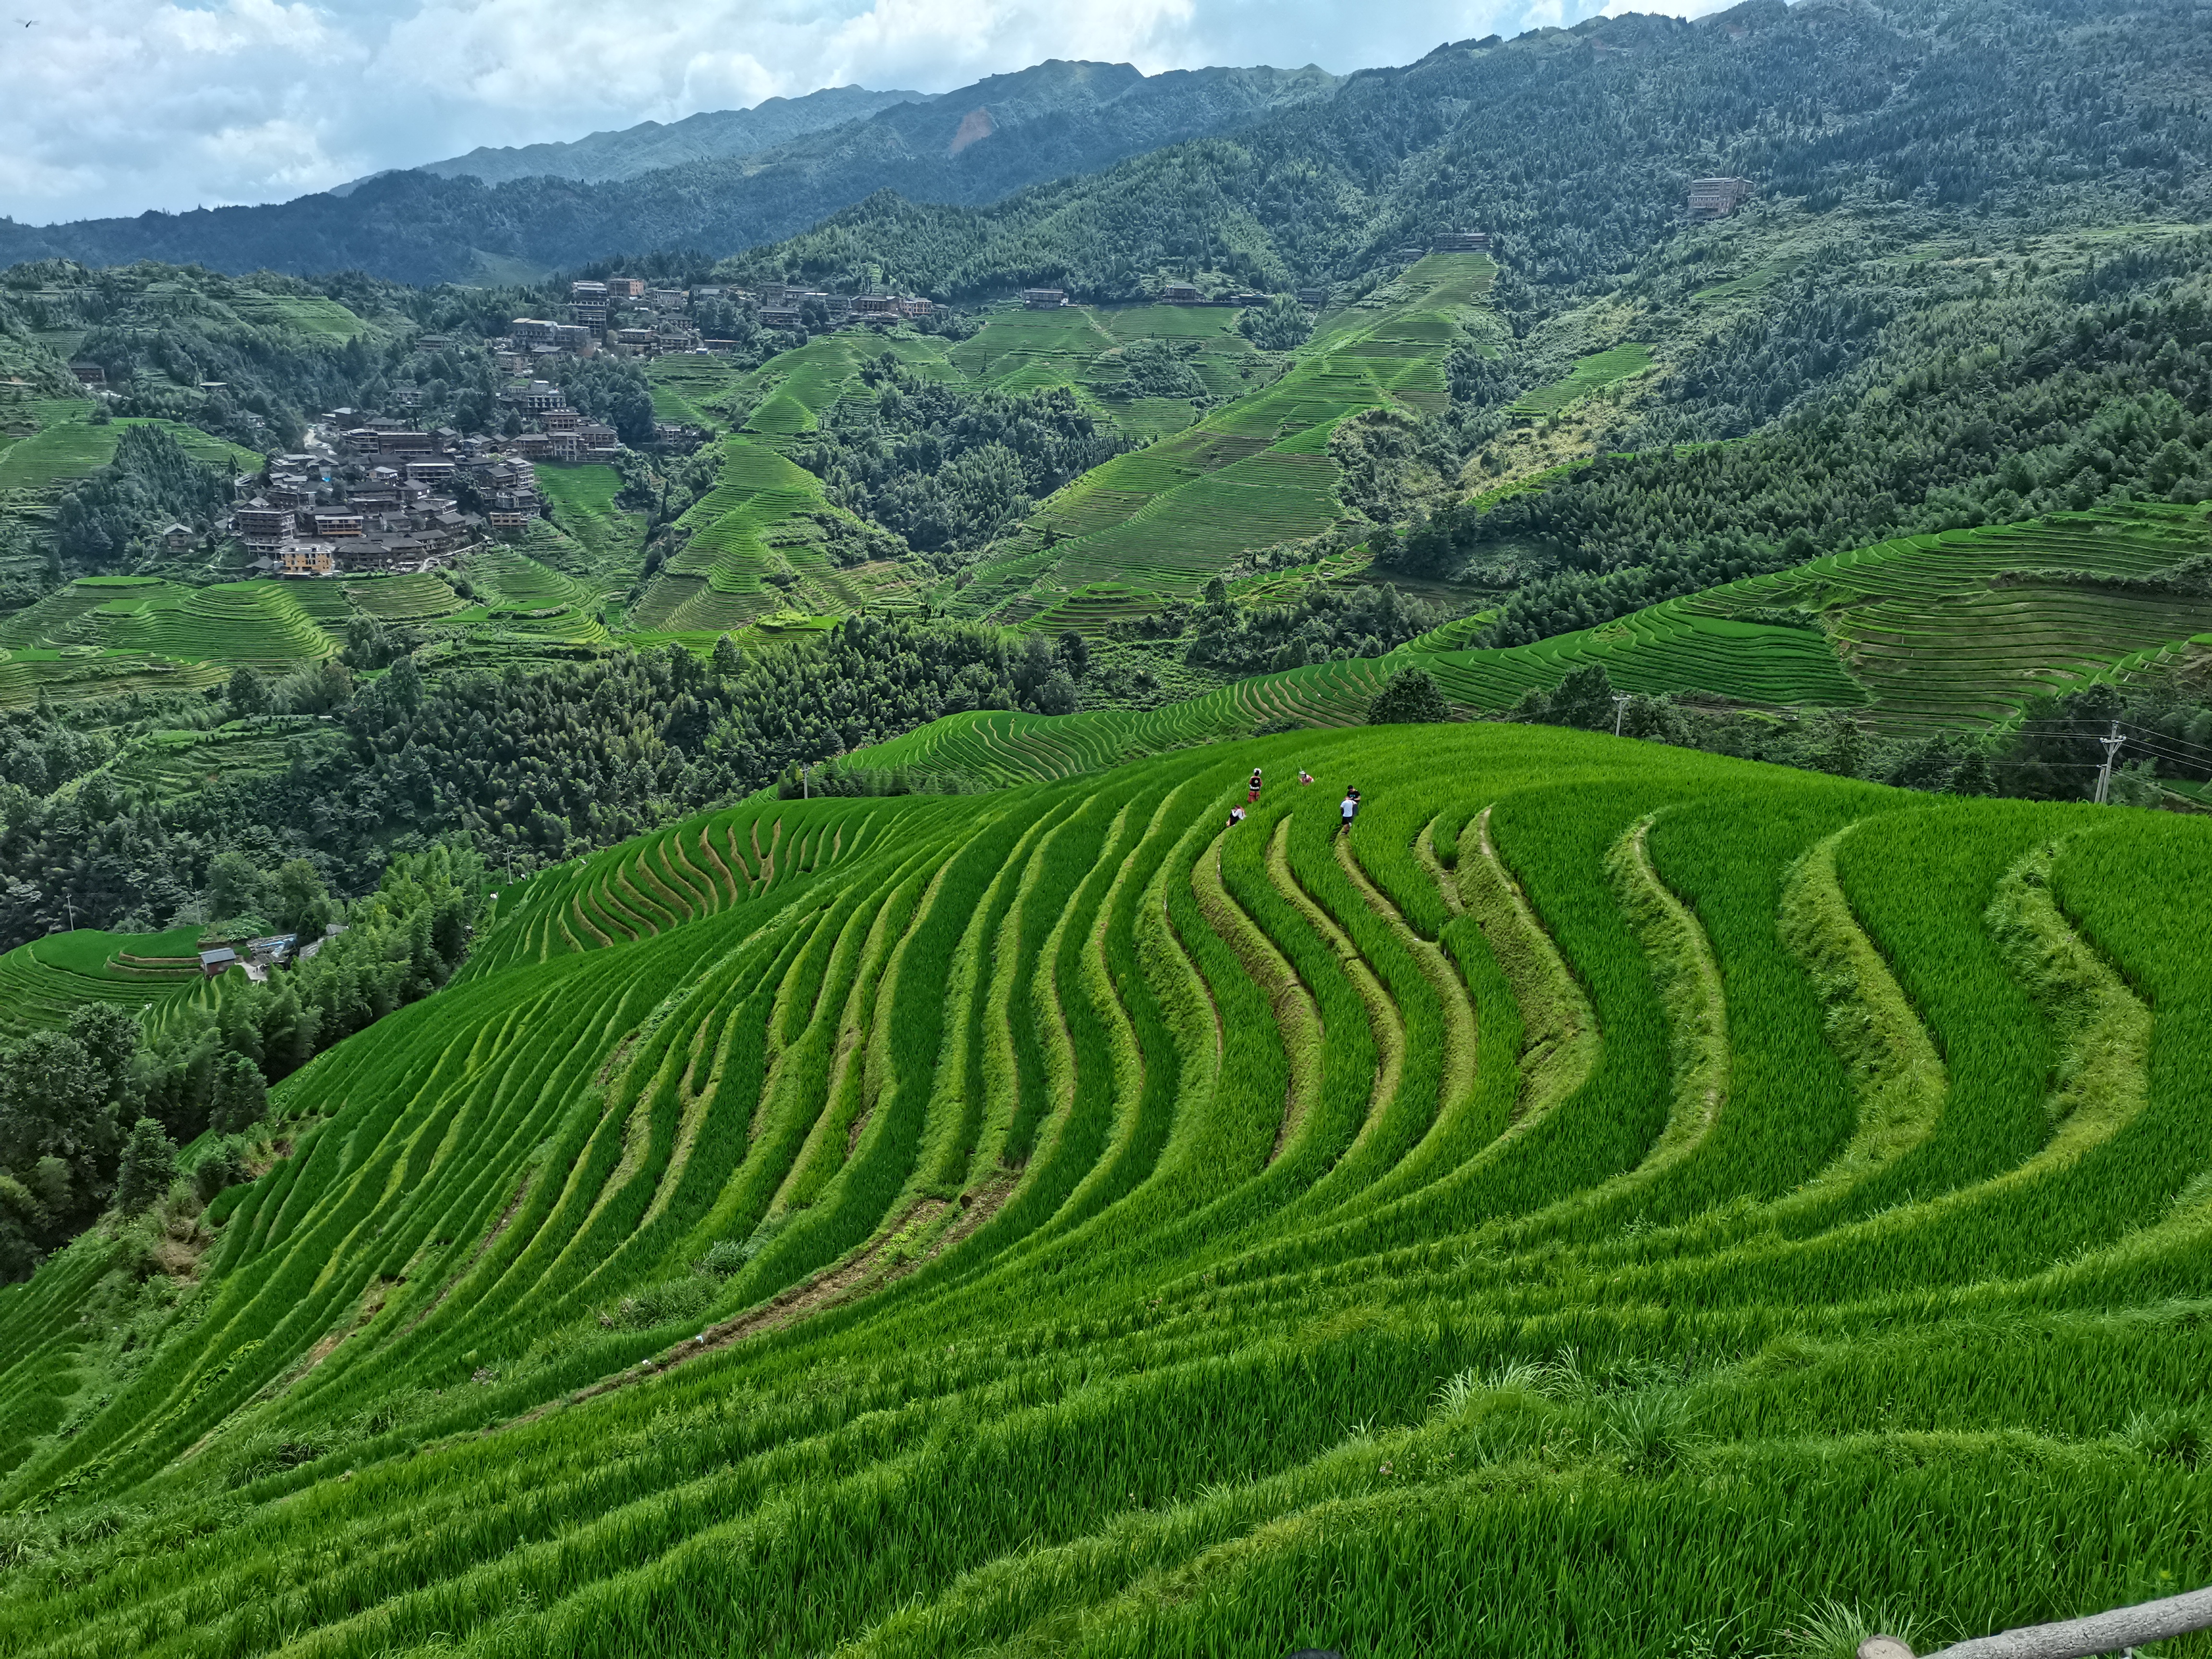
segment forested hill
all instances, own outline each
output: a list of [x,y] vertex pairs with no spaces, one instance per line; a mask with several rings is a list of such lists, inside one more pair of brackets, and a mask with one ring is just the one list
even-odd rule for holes
[[649,120],[623,130],[592,133],[580,140],[511,147],[480,147],[462,155],[422,164],[416,170],[445,178],[471,176],[490,185],[527,177],[550,176],[592,182],[621,179],[684,162],[752,155],[828,127],[848,124],[899,104],[927,101],[927,94],[902,90],[882,91],[848,86],[821,89],[796,99],[770,98],[748,109],[703,111],[668,124]]
[[540,176],[489,186],[474,178],[401,171],[364,181],[343,196],[326,192],[268,206],[225,208],[35,228],[0,220],[0,264],[60,256],[97,265],[154,259],[238,272],[261,269],[302,274],[350,268],[417,283],[476,279],[488,268],[568,266],[627,252],[688,247],[720,254],[792,234],[882,188],[933,202],[983,204],[1042,180],[1091,172],[1148,149],[1239,127],[1284,103],[1327,95],[1337,81],[1320,70],[1213,69],[1145,76],[1129,65],[1054,61],[804,136],[752,155],[689,162],[601,184]]
[[1215,70],[1142,78],[1126,66],[1052,63],[806,136],[744,160],[701,161],[603,185],[538,177],[493,185],[410,172],[283,204],[32,228],[0,221],[0,262],[62,255],[99,264],[145,258],[301,272],[355,267],[416,283],[472,276],[490,266],[554,268],[650,248],[689,248],[720,257],[806,232],[753,262],[827,275],[872,261],[891,280],[949,299],[1050,277],[1091,298],[1125,297],[1160,258],[1190,258],[1268,285],[1359,276],[1396,246],[1462,223],[1499,233],[1509,265],[1536,283],[1619,275],[1680,219],[1690,177],[1731,173],[1820,211],[1847,198],[1909,202],[2030,220],[2212,217],[2205,163],[2212,134],[2197,94],[2212,67],[2212,35],[2189,0],[2005,0],[1964,9],[1913,0],[1887,8],[1754,1],[1698,22],[1634,15],[1441,47],[1412,66],[1361,71],[1342,84],[1317,70]]
[[731,269],[829,275],[878,263],[886,280],[954,298],[1049,281],[1089,300],[1120,299],[1164,258],[1218,266],[1258,287],[1362,276],[1443,228],[1487,229],[1511,274],[1500,290],[1510,305],[1519,281],[1590,291],[1623,273],[1680,225],[1691,177],[1731,173],[1819,214],[1845,202],[1950,208],[2023,227],[2091,219],[2212,217],[2212,133],[2201,94],[2212,74],[2212,33],[2191,4],[2018,0],[1957,9],[1916,0],[1889,7],[1753,0],[1695,23],[1639,15],[1441,47],[1410,67],[1357,74],[1334,98],[1284,110],[1239,134],[1152,152],[1094,177],[1043,185],[981,209],[921,205],[883,197],[857,205],[787,245],[734,262]]

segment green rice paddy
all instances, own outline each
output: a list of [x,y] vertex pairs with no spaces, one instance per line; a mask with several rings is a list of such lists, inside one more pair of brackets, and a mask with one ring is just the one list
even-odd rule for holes
[[262,326],[272,325],[342,340],[373,331],[371,325],[339,301],[320,295],[307,296],[237,292],[227,300],[228,307],[243,320]]
[[837,513],[823,495],[819,480],[768,444],[744,434],[724,438],[718,486],[686,511],[677,524],[689,539],[655,578],[630,617],[634,627],[650,633],[713,635],[746,628],[769,614],[799,605],[811,615],[860,609],[862,595],[848,574],[836,567],[824,550],[828,533],[820,519]]
[[0,955],[0,1038],[16,1039],[41,1030],[63,1030],[75,1009],[95,1002],[124,1007],[154,1028],[175,1007],[209,1006],[218,989],[200,971],[197,927],[156,935],[113,933],[88,929],[54,933]]
[[781,354],[738,380],[738,391],[753,405],[742,429],[768,439],[787,438],[816,429],[821,416],[849,392],[861,388],[860,365],[889,350],[910,369],[928,378],[957,379],[957,374],[946,360],[946,343],[938,337],[847,330],[815,337],[799,348]]
[[685,353],[665,355],[650,360],[645,367],[657,420],[685,423],[709,432],[725,428],[729,422],[712,405],[738,389],[744,375],[722,357]]
[[[969,614],[1024,623],[1059,605],[1065,595],[1105,582],[1185,597],[1244,552],[1321,532],[1342,515],[1327,441],[1337,420],[1364,409],[1389,407],[1413,413],[1441,411],[1448,401],[1442,365],[1455,345],[1485,340],[1497,325],[1483,305],[1496,270],[1486,255],[1428,256],[1370,300],[1335,313],[1274,378],[1239,395],[1242,380],[1224,380],[1221,389],[1234,399],[1184,430],[1095,468],[1037,507],[1025,529],[980,566],[960,602]],[[1233,312],[1163,306],[1101,313],[1097,327],[1126,340],[1146,331],[1222,330]],[[1065,312],[1035,313],[1067,331]],[[1212,360],[1223,377],[1233,356]]]
[[[0,1298],[0,1500],[14,1515],[0,1643],[17,1655],[1214,1654],[1810,1655],[1802,1632],[1905,1626],[1923,1645],[2118,1605],[2212,1577],[2202,1429],[2212,1026],[2200,944],[2212,916],[2212,827],[2166,813],[1930,798],[1579,732],[1497,725],[1302,732],[1210,746],[988,795],[744,803],[510,888],[460,981],[325,1054],[276,1091],[292,1157],[210,1208],[197,1285],[104,1347],[76,1314],[121,1247],[94,1236]],[[1270,781],[1245,823],[1223,827],[1255,764]],[[1337,791],[1356,781],[1367,802],[1350,835],[1335,834]]]
[[[951,717],[865,752],[866,765],[915,767],[1000,785],[1104,768],[1167,750],[1233,738],[1285,720],[1318,728],[1358,725],[1389,676],[1407,665],[1427,669],[1455,704],[1474,714],[1507,710],[1531,689],[1550,690],[1578,667],[1598,665],[1621,691],[1648,695],[1694,693],[1754,708],[1850,708],[1875,730],[1909,734],[1938,726],[1980,730],[2010,719],[2037,693],[2144,675],[2180,660],[2212,627],[2212,602],[2048,580],[1998,582],[2011,571],[2057,569],[2143,576],[2203,545],[2205,510],[2141,503],[2122,509],[2063,515],[2027,525],[1906,538],[1664,602],[1603,625],[1505,649],[1468,646],[1480,618],[1452,623],[1382,658],[1324,664],[1248,679],[1195,698],[1138,714],[1110,709],[1056,718],[994,712]],[[1144,607],[1149,593],[1104,582],[1078,590],[1038,621],[1042,626],[1093,628]],[[1801,608],[1806,626],[1744,619],[1741,613]]]
[[106,769],[106,775],[120,784],[165,800],[205,788],[285,770],[296,755],[310,761],[345,742],[342,733],[311,717],[270,717],[208,730],[162,730],[132,738]]
[[1820,612],[1853,676],[1868,687],[1876,717],[1887,723],[1969,726],[2004,720],[2032,694],[2142,672],[2212,626],[2212,600],[2013,574],[2080,571],[2118,577],[2148,575],[2206,546],[2205,509],[2137,502],[2124,508],[2062,514],[2019,526],[1901,538],[1681,602],[1707,611],[1732,605],[1798,605]]
[[599,462],[577,465],[539,465],[534,469],[538,489],[549,505],[552,520],[581,550],[591,568],[622,577],[635,573],[641,562],[647,526],[644,514],[615,505],[622,482],[614,467]]
[[[250,470],[259,467],[262,458],[179,423],[121,416],[104,425],[93,425],[79,418],[47,425],[0,450],[0,496],[14,491],[47,495],[110,464],[124,431],[135,423],[164,425],[193,458],[213,465]],[[71,410],[88,410],[88,405],[71,404]]]
[[1631,342],[1578,360],[1568,375],[1559,381],[1528,391],[1510,406],[1510,414],[1536,418],[1553,415],[1599,390],[1645,373],[1655,365],[1648,347]]

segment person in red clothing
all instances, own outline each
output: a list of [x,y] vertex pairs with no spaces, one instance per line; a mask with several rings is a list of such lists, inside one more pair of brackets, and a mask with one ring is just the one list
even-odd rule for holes
[[1262,770],[1256,766],[1249,781],[1248,797],[1248,804],[1256,804],[1261,795],[1262,786]]

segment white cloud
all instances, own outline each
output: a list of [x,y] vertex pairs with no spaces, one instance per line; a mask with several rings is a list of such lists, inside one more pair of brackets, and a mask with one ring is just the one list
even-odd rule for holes
[[308,57],[343,55],[345,38],[329,26],[322,14],[307,4],[277,4],[275,0],[229,0],[223,6],[203,8],[167,5],[156,9],[146,31],[153,44],[205,56],[223,57],[246,52],[273,52]]
[[[0,211],[29,222],[283,198],[477,147],[549,141],[848,83],[939,92],[1052,58],[1131,62],[1147,72],[1222,64],[1352,68],[1409,61],[1443,41],[1586,16],[1601,0],[1417,0],[1386,9],[1346,6],[1338,0],[417,0],[411,9],[368,0],[17,0],[33,28],[0,24]],[[1641,7],[1695,14],[1726,0],[1644,0]]]

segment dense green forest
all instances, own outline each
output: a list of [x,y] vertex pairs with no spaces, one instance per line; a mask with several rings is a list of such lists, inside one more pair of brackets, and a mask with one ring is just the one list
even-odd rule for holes
[[872,394],[843,399],[795,459],[825,481],[830,501],[869,518],[924,555],[975,550],[1020,525],[1035,501],[1127,446],[1109,423],[1079,408],[1069,389],[1055,386],[1014,395],[968,393],[943,383],[921,380],[886,352],[863,368],[862,383]]

